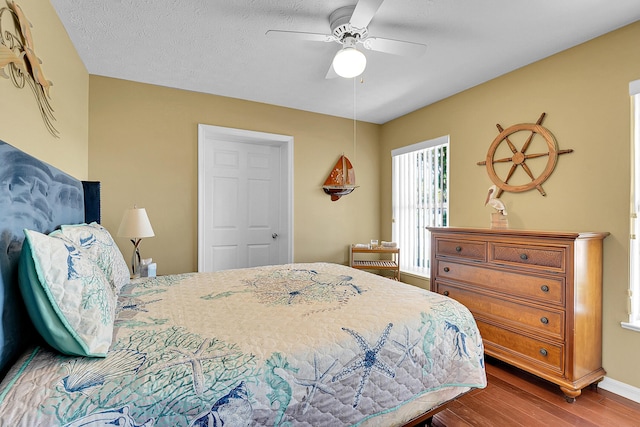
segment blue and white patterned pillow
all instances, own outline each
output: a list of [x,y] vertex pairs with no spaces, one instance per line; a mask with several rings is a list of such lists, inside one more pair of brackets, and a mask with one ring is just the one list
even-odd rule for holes
[[117,296],[101,269],[95,262],[59,231],[55,231],[48,236],[34,231],[24,230],[25,236],[19,267],[19,284],[29,314],[38,331],[49,344],[64,354],[86,356],[106,356],[111,343],[117,300]]
[[86,251],[94,261],[98,264],[117,293],[119,293],[122,287],[130,282],[130,277],[129,269],[118,247],[109,232],[102,226],[94,222],[90,224],[64,225],[61,228],[63,234],[72,241],[82,250]]

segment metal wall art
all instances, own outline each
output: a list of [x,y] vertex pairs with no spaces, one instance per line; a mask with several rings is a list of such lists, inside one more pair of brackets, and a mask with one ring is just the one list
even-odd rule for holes
[[59,137],[59,133],[53,125],[54,117],[54,111],[50,103],[50,89],[52,82],[46,79],[43,73],[41,60],[36,55],[31,30],[32,26],[26,17],[21,7],[11,0],[6,0],[8,6],[0,7],[0,77],[10,79],[16,88],[24,88],[26,84],[30,87],[34,95],[47,130],[55,137]]

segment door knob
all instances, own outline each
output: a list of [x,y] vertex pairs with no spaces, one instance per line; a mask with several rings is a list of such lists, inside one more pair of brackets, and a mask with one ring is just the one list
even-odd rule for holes
[[272,236],[273,239],[275,239],[279,236],[278,235],[277,233],[273,233]]

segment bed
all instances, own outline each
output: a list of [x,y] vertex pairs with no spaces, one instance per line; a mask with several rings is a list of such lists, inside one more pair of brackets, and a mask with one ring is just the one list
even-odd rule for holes
[[486,387],[482,340],[467,308],[449,298],[346,266],[327,263],[302,263],[203,273],[193,273],[129,280],[125,263],[108,231],[99,225],[99,184],[82,182],[0,141],[0,308],[2,312],[0,334],[0,424],[18,426],[396,426],[421,424],[450,401],[472,389]]

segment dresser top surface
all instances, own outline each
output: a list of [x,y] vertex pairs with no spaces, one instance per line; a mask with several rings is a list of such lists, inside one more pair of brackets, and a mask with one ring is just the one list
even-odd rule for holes
[[557,231],[535,230],[507,229],[473,228],[469,227],[426,227],[431,233],[444,233],[450,235],[457,234],[476,235],[499,236],[522,237],[554,238],[565,239],[604,239],[611,233],[607,232],[577,232]]

